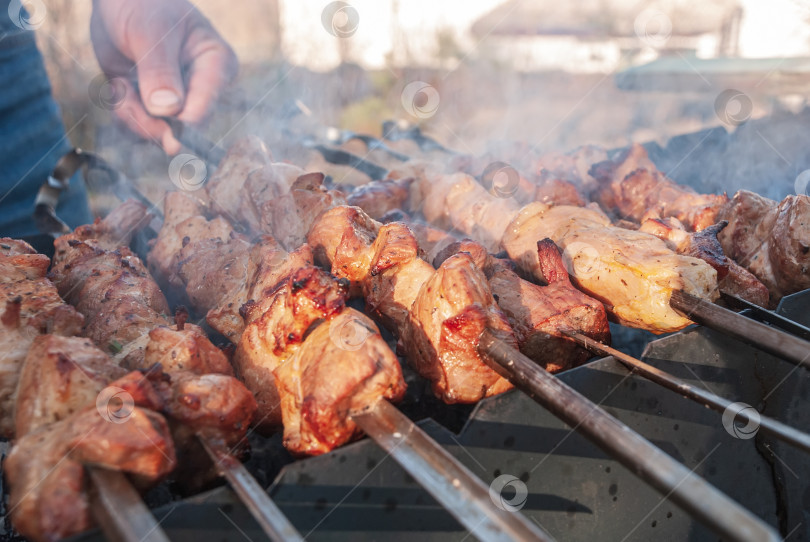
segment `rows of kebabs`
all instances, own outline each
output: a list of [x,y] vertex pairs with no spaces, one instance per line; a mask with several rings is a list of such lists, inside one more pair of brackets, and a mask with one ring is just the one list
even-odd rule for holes
[[[574,330],[606,343],[610,339],[607,318],[660,333],[681,329],[690,322],[668,306],[671,291],[682,290],[711,301],[721,288],[765,306],[808,285],[808,197],[790,197],[778,204],[746,192],[732,198],[697,194],[666,179],[636,146],[611,160],[593,147],[516,166],[530,174],[507,177],[506,186],[487,186],[468,173],[484,165],[472,160],[414,160],[391,167],[389,179],[349,190],[290,164],[275,162],[259,140],[247,139],[235,144],[203,190],[168,193],[164,205],[165,221],[144,265],[127,247],[131,234],[146,221],[143,207],[127,202],[103,220],[58,239],[50,273],[48,259],[15,240],[1,242],[5,311],[0,319],[7,353],[2,366],[3,434],[16,440],[4,468],[11,490],[12,519],[20,532],[34,539],[54,539],[90,526],[84,465],[95,464],[125,471],[144,489],[169,475],[194,486],[206,478],[196,435],[216,441],[237,454],[249,425],[267,433],[283,427],[285,445],[294,455],[321,454],[360,436],[351,416],[385,400],[397,401],[406,390],[399,361],[379,333],[378,322],[397,338],[397,350],[446,402],[472,402],[510,389],[510,383],[488,367],[475,345],[486,327],[552,372],[577,365],[589,357],[562,333]],[[182,309],[174,318],[159,285],[203,316],[210,327],[234,344],[227,353],[213,346],[200,328],[187,322]],[[109,399],[120,390],[133,400],[122,424],[104,415],[98,398]],[[347,305],[351,297],[365,300],[365,314]],[[596,204],[584,205],[590,197],[618,218],[614,223]]]

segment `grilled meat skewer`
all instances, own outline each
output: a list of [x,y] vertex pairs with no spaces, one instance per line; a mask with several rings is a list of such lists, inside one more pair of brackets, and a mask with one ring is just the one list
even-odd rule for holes
[[562,249],[569,273],[577,287],[604,303],[613,317],[620,323],[660,333],[682,329],[691,322],[669,307],[669,298],[673,290],[684,290],[701,298],[712,300],[717,296],[716,271],[702,260],[677,254],[655,236],[614,226],[606,215],[597,209],[560,205],[551,207],[535,201],[521,208],[513,199],[495,197],[471,177],[463,174],[435,175],[425,172],[412,186],[412,205],[422,202],[421,209],[427,221],[443,228],[454,228],[477,240],[490,252],[497,252],[502,244],[516,264],[539,280],[545,282],[537,251],[537,242],[548,236]]
[[[4,406],[0,423],[5,437],[18,438],[5,464],[5,473],[10,486],[11,516],[16,528],[32,540],[48,540],[65,537],[87,529],[91,524],[85,488],[87,484],[85,464],[101,465],[131,474],[144,484],[155,484],[175,466],[174,446],[165,420],[156,412],[163,404],[146,380],[112,364],[109,358],[84,339],[69,337],[81,330],[82,316],[60,299],[54,286],[44,277],[50,260],[21,241],[1,239],[0,264],[4,296],[11,296],[2,319],[2,338],[9,343],[3,377]],[[124,428],[101,413],[108,405],[98,403],[99,393],[113,380],[116,391],[125,386],[137,400],[124,408],[128,426]],[[144,439],[133,437],[132,430],[137,428]],[[100,457],[97,449],[109,452]]]
[[[731,200],[725,195],[699,194],[690,188],[673,182],[657,169],[642,146],[634,144],[611,160],[606,160],[593,164],[588,175],[594,182],[593,196],[604,208],[641,223],[649,219],[677,219],[688,231],[699,232],[718,222],[727,221],[728,225],[718,235],[723,250],[731,258],[756,276],[770,291],[770,305],[774,307],[783,296],[810,287],[810,236],[807,224],[810,213],[810,197],[804,195],[788,196],[780,203],[744,190],[738,191]],[[727,280],[720,286],[724,289],[750,291],[751,278],[743,276],[738,280]],[[761,305],[755,295],[748,300]]]
[[[249,172],[252,157],[243,153],[249,141],[229,149],[220,171],[239,171],[251,178],[244,180],[247,193],[259,177],[270,192],[290,196],[286,205],[293,219],[283,222],[290,225],[283,245],[265,233],[252,244],[247,235],[237,232],[222,216],[208,220],[204,203],[180,192],[166,195],[166,219],[148,259],[151,268],[159,270],[165,282],[182,285],[191,305],[207,315],[208,323],[237,344],[234,362],[240,377],[255,394],[259,405],[257,423],[265,432],[283,425],[287,450],[299,455],[324,453],[361,435],[350,414],[365,411],[381,399],[398,400],[406,390],[399,364],[374,325],[366,316],[345,307],[348,283],[336,279],[314,265],[308,244],[295,245],[321,206],[330,204],[331,196],[319,185],[319,176],[305,175],[286,164],[269,164]],[[273,231],[277,224],[267,218],[270,201],[245,207],[244,200],[228,200],[229,210],[244,218],[246,227]],[[343,334],[360,336],[358,344],[347,344]],[[209,191],[216,194],[219,185],[212,179]],[[222,201],[215,208],[224,212]]]

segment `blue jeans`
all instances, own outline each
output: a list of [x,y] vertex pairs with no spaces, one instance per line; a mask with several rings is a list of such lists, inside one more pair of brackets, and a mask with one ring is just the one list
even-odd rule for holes
[[[66,136],[59,109],[52,97],[50,86],[41,55],[36,46],[33,31],[17,27],[8,14],[9,0],[0,0],[0,236],[21,237],[33,235],[38,233],[32,217],[35,197],[40,186],[47,178],[59,158],[72,147]],[[56,214],[72,227],[92,221],[85,187],[80,175],[75,175],[68,189],[62,193]]]

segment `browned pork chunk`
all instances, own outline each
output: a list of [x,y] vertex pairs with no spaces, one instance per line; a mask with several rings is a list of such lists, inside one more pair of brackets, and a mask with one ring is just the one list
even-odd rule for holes
[[318,325],[290,358],[280,363],[273,370],[281,400],[281,409],[284,427],[284,445],[291,453],[302,455],[315,455],[327,452],[359,436],[361,432],[350,416],[370,409],[383,399],[399,401],[405,393],[405,385],[397,358],[380,335],[377,327],[369,318],[357,311],[349,308],[333,318]]
[[515,273],[511,262],[492,257],[478,244],[469,240],[464,240],[449,247],[437,257],[433,264],[437,264],[453,254],[463,252],[469,253],[488,278],[493,296],[514,330],[521,351],[551,373],[578,366],[590,358],[591,354],[562,333],[563,330],[575,331],[603,343],[610,344],[610,332],[605,310],[602,304],[578,290],[572,285],[558,249],[550,240],[546,239],[538,242],[539,261],[548,285],[542,286],[524,280]]
[[273,370],[290,357],[304,340],[305,333],[316,321],[333,317],[341,312],[345,306],[348,286],[318,268],[310,267],[301,269],[283,280],[271,290],[266,290],[261,297],[244,305],[243,310],[246,326],[237,347],[234,363],[240,378],[256,397],[259,408],[256,424],[265,431],[280,426],[282,413],[279,407],[279,398]]
[[647,218],[663,218],[674,217],[681,221],[690,231],[699,231],[718,222],[717,214],[721,206],[728,201],[727,195],[700,194],[688,187],[675,183],[658,170],[649,158],[645,149],[640,144],[634,144],[613,159],[595,164],[589,172],[601,185],[593,197],[606,209],[616,212],[623,217],[640,222]]
[[767,286],[770,293],[770,301],[773,306],[784,296],[810,287],[810,196],[804,195],[788,196],[780,203],[747,191],[739,191],[728,204],[720,210],[719,218],[728,221],[729,225],[720,233],[719,238],[725,252],[732,258],[745,267]]
[[160,414],[136,407],[128,411],[125,419],[113,421],[103,416],[94,403],[59,422],[43,426],[19,439],[5,460],[4,473],[10,486],[10,513],[14,526],[22,534],[33,541],[49,541],[62,539],[88,529],[93,525],[88,502],[84,494],[87,483],[85,465],[96,465],[122,471],[138,478],[140,483],[155,483],[169,473],[176,463],[173,443],[166,422]]
[[14,406],[17,394],[19,374],[31,344],[40,335],[49,333],[67,336],[79,333],[85,320],[74,308],[64,303],[53,284],[46,277],[48,258],[35,252],[33,248],[23,242],[0,238],[0,328],[0,436],[11,437],[14,433]]

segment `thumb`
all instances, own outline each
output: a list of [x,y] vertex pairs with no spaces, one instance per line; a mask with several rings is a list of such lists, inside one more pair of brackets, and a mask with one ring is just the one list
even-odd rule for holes
[[179,33],[170,33],[157,42],[145,43],[146,47],[143,55],[136,63],[137,77],[142,101],[147,111],[154,116],[173,116],[177,114],[183,109],[184,99],[184,88],[181,70],[180,52],[182,45],[182,40]]

